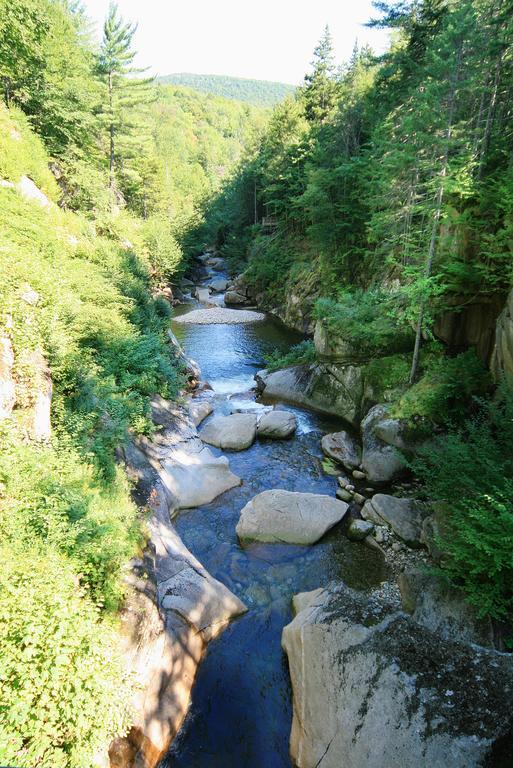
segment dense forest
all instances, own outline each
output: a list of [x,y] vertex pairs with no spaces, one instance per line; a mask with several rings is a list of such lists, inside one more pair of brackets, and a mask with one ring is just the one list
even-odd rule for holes
[[[424,484],[424,493],[451,504],[445,541],[447,572],[482,612],[504,617],[510,613],[513,588],[511,489],[513,471],[509,425],[513,400],[507,380],[500,385],[500,398],[487,401],[495,386],[488,370],[496,320],[512,282],[513,194],[513,6],[510,0],[426,0],[421,3],[376,3],[374,26],[392,29],[391,49],[379,59],[367,48],[357,48],[342,71],[336,67],[328,28],[316,49],[311,69],[297,94],[276,107],[257,151],[248,155],[220,194],[206,205],[202,226],[188,233],[185,245],[193,253],[201,241],[214,242],[236,272],[244,271],[244,281],[255,300],[302,330],[312,330],[314,321],[370,360],[367,374],[379,387],[400,393],[393,406],[393,415],[407,420],[416,436],[440,434],[437,445],[416,458],[415,473]],[[316,360],[312,343],[306,342],[285,358],[271,361],[273,366]],[[459,333],[447,332],[448,318]],[[487,333],[475,331],[481,322]]]
[[[1,1],[0,6],[0,253],[1,377],[2,409],[1,435],[0,480],[0,763],[10,765],[91,767],[96,750],[127,725],[131,683],[126,679],[116,652],[115,617],[123,593],[122,568],[144,543],[144,527],[130,498],[127,480],[115,461],[115,451],[127,434],[151,433],[148,403],[151,394],[175,397],[185,382],[180,362],[172,356],[165,337],[171,307],[157,292],[183,271],[179,238],[198,215],[198,206],[213,195],[244,151],[248,151],[265,119],[254,107],[169,86],[159,86],[133,71],[133,28],[111,7],[100,48],[90,38],[88,21],[76,4],[46,0]],[[52,395],[51,428],[40,416]]]
[[273,107],[287,96],[293,94],[295,90],[295,86],[282,83],[216,75],[204,75],[189,73],[177,73],[159,77],[158,82],[165,84],[170,84],[188,87],[200,92],[232,99],[248,103],[263,108]]

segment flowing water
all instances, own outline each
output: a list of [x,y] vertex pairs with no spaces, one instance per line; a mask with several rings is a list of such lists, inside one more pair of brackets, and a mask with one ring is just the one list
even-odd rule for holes
[[[241,508],[256,494],[271,487],[335,495],[336,480],[322,472],[320,442],[321,434],[341,427],[338,422],[315,413],[288,406],[298,417],[298,429],[294,439],[283,441],[257,441],[248,451],[227,452],[232,470],[243,479],[243,485],[220,496],[210,505],[180,512],[174,523],[185,544],[212,574],[245,602],[249,612],[231,623],[218,639],[212,642],[199,669],[188,716],[164,763],[165,768],[284,768],[292,766],[287,750],[292,716],[291,690],[286,658],[280,646],[282,627],[292,619],[291,600],[294,594],[326,585],[332,578],[342,578],[353,588],[370,588],[386,577],[381,557],[361,544],[349,543],[338,526],[314,546],[255,544],[241,548],[235,530]],[[213,386],[216,411],[228,413],[235,408],[258,407],[250,390],[255,372],[263,366],[263,355],[275,348],[286,351],[301,338],[269,319],[253,325],[172,325],[188,356],[201,366],[203,377]],[[179,314],[197,306],[180,307]]]

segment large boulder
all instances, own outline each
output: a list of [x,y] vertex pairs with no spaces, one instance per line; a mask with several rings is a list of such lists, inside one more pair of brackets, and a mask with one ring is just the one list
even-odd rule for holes
[[492,356],[491,365],[492,372],[498,381],[502,375],[509,381],[513,381],[513,289],[509,294],[504,308],[497,320],[495,335],[495,343]]
[[265,370],[256,373],[257,384],[264,399],[269,401],[280,400],[306,406],[322,412],[339,416],[355,426],[359,425],[362,414],[363,390],[364,384],[362,368],[355,366],[306,365],[302,364],[273,372]]
[[215,293],[220,293],[226,290],[228,283],[226,279],[218,278],[209,283],[209,288]]
[[395,446],[384,442],[378,435],[376,431],[388,417],[388,407],[383,405],[375,405],[368,413],[361,425],[362,435],[362,467],[370,483],[388,483],[404,470],[405,464],[403,458]]
[[289,411],[281,410],[272,410],[264,414],[260,419],[257,426],[257,435],[260,437],[278,439],[283,439],[292,436],[296,429],[297,423],[295,415]]
[[421,536],[423,520],[429,514],[430,510],[428,506],[413,499],[396,497],[384,494],[377,494],[365,502],[361,513],[363,518],[378,525],[384,525],[392,529],[395,534],[411,547],[416,548],[421,546]]
[[276,543],[312,544],[319,540],[329,529],[342,520],[348,510],[348,504],[328,496],[308,493],[291,492],[284,490],[268,490],[259,494],[249,501],[242,510],[236,530],[240,540],[253,540]]
[[333,362],[344,363],[348,363],[363,362],[369,359],[369,354],[362,351],[361,345],[357,345],[353,342],[347,339],[337,335],[326,326],[323,322],[318,320],[315,325],[314,338],[315,348],[319,359]]
[[198,286],[194,292],[195,297],[199,302],[204,303],[210,303],[210,293],[209,289],[204,287]]
[[340,463],[349,470],[354,470],[360,465],[361,457],[361,448],[353,437],[346,431],[339,431],[341,432],[332,433],[325,435],[322,439],[321,444],[323,452],[329,457]]
[[224,450],[226,449],[238,451],[243,450],[251,446],[255,439],[256,435],[256,415],[248,413],[236,413],[226,416],[216,416],[204,426],[200,432],[200,438],[205,442],[215,446]]
[[282,644],[287,654],[293,690],[293,719],[290,746],[293,763],[300,768],[386,768],[394,766],[402,768],[476,768],[483,765],[497,747],[513,753],[513,711],[510,704],[513,691],[513,663],[508,655],[442,638],[401,612],[397,602],[383,598],[382,593],[362,594],[339,583],[322,590],[296,596],[294,600],[297,616],[283,629]]
[[214,407],[211,401],[203,399],[195,401],[193,399],[189,404],[189,411],[193,422],[196,427],[208,416],[213,412]]
[[233,290],[228,290],[225,294],[224,301],[227,306],[234,305],[242,305],[248,302],[246,296]]

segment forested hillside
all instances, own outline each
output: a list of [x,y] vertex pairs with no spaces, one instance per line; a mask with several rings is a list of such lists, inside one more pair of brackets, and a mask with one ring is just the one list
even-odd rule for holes
[[[499,379],[505,362],[494,369],[495,324],[513,280],[513,6],[510,0],[463,0],[457,3],[427,0],[421,3],[377,3],[376,25],[393,29],[391,50],[379,59],[368,48],[356,48],[342,73],[336,68],[328,29],[316,49],[312,69],[297,94],[276,107],[258,150],[204,211],[204,224],[186,241],[193,252],[198,238],[214,241],[242,277],[249,296],[301,330],[313,331],[314,323],[334,348],[371,361],[365,375],[372,385],[397,394],[392,414],[406,420],[417,437],[453,430],[415,466],[428,495],[451,503],[452,514],[446,525],[447,569],[483,612],[502,617],[510,611],[513,586],[511,489],[512,475],[510,433],[496,425],[506,423],[513,399],[507,382],[501,385],[502,399],[484,407],[481,398],[494,392],[489,367]],[[296,361],[315,359],[312,345],[306,344],[297,349]]]
[[283,83],[216,75],[207,75],[188,73],[176,73],[159,77],[158,81],[163,84],[170,84],[188,87],[203,93],[241,101],[263,108],[272,107],[296,90],[295,86]]
[[112,5],[100,48],[89,38],[89,24],[77,4],[47,0],[0,1],[0,268],[0,440],[0,763],[7,765],[92,767],[97,750],[129,725],[131,686],[117,656],[116,614],[123,596],[122,570],[145,542],[144,524],[130,498],[129,485],[114,456],[127,437],[152,433],[148,399],[155,393],[174,399],[185,384],[183,368],[166,341],[171,306],[157,292],[184,271],[178,237],[196,218],[199,204],[211,197],[252,142],[263,120],[255,108],[173,87],[160,87],[132,72],[134,28],[122,21]]

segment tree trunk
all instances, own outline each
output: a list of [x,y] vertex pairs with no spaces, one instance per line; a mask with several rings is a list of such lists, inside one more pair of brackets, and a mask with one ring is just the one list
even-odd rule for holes
[[[430,278],[436,251],[436,247],[444,193],[444,180],[447,174],[449,153],[449,145],[452,135],[453,120],[455,104],[456,88],[459,76],[461,57],[461,46],[460,48],[457,63],[449,96],[448,111],[448,122],[445,140],[445,145],[440,176],[440,184],[435,199],[435,206],[429,246],[425,269],[425,277]],[[419,361],[426,301],[423,299],[420,304],[412,362],[409,381],[410,386],[414,383],[417,375]]]
[[114,188],[114,168],[115,146],[115,132],[113,110],[113,76],[112,72],[109,72],[108,82],[109,102],[110,123],[109,126],[109,188],[111,193],[113,194]]

